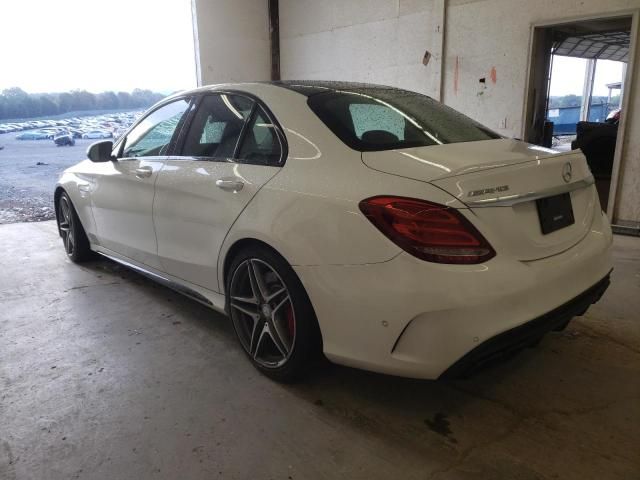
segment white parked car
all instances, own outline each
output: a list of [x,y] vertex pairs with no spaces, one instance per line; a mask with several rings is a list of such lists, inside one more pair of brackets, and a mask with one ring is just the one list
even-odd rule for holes
[[82,138],[85,139],[98,139],[111,138],[112,134],[110,132],[102,130],[93,130],[82,134]]
[[97,252],[160,281],[230,317],[241,345],[256,367],[273,378],[286,381],[299,377],[321,350],[332,362],[385,373],[419,378],[460,377],[495,358],[538,341],[548,331],[560,329],[600,298],[609,284],[611,231],[600,205],[591,173],[581,152],[560,153],[501,136],[424,95],[388,87],[334,82],[282,82],[212,86],[174,95],[155,105],[116,142],[101,141],[88,148],[88,159],[66,170],[57,184],[55,196],[58,225],[68,257],[78,262]]

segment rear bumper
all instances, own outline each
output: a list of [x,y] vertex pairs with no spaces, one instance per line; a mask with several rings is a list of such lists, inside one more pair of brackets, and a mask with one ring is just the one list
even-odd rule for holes
[[583,314],[590,305],[597,302],[607,289],[610,283],[610,277],[608,273],[603,279],[581,294],[557,308],[531,321],[490,338],[469,352],[444,372],[439,378],[444,379],[451,379],[468,376],[485,366],[522,349],[536,342],[549,332],[562,327],[574,317]]
[[448,265],[423,262],[404,252],[388,262],[363,265],[294,266],[309,295],[321,327],[325,355],[335,363],[388,374],[427,379],[452,376],[475,362],[484,363],[497,352],[509,351],[539,336],[585,310],[592,301],[604,291],[612,264],[610,256],[611,232],[604,216],[599,228],[594,227],[581,242],[566,251],[552,257],[530,262],[519,261],[506,255],[500,255],[483,265]]

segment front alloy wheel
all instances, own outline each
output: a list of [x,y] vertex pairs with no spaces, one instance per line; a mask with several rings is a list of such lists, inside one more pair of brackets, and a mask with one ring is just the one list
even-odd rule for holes
[[79,262],[90,259],[92,255],[89,242],[83,227],[72,203],[66,192],[62,192],[58,199],[56,213],[59,233],[63,241],[64,248],[67,255],[73,262]]
[[59,201],[59,208],[58,223],[59,229],[67,255],[71,257],[75,253],[74,220],[72,213],[70,201],[66,194],[63,194]]

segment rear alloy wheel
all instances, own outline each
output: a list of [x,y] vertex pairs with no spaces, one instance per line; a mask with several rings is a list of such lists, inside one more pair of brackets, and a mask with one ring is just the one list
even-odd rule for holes
[[58,199],[57,218],[59,232],[62,239],[66,254],[73,262],[81,262],[90,259],[92,255],[87,237],[71,201],[67,194],[63,192]]
[[266,248],[256,247],[244,252],[234,259],[231,265],[227,288],[228,296],[228,309],[239,341],[252,362],[259,370],[275,380],[286,382],[294,381],[307,370],[310,360],[320,352],[319,331],[314,313],[308,298],[300,282],[292,268],[278,255]]

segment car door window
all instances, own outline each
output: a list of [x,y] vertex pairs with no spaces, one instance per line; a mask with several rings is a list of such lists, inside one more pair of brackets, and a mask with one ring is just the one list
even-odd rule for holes
[[275,129],[275,125],[271,121],[262,107],[258,106],[254,114],[248,127],[238,154],[238,159],[246,163],[252,163],[264,165],[278,165],[281,160],[282,148]]
[[190,103],[190,99],[185,98],[170,103],[156,110],[139,123],[126,137],[123,152],[123,157],[136,157],[166,155],[170,142],[179,123]]
[[246,120],[251,112],[254,102],[248,98],[241,96],[225,94],[213,94],[204,97],[195,115],[187,133],[181,154],[185,156],[226,159],[233,157],[237,143]]

